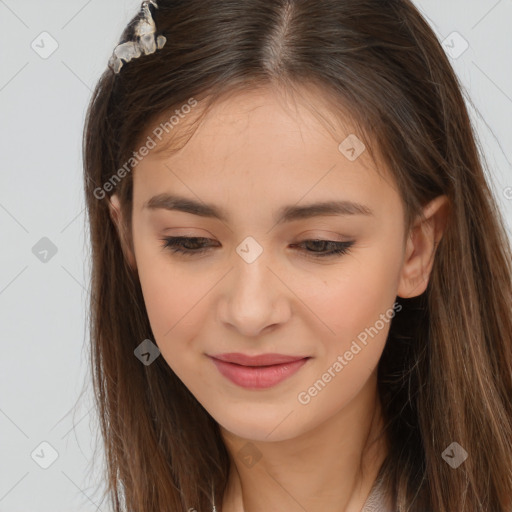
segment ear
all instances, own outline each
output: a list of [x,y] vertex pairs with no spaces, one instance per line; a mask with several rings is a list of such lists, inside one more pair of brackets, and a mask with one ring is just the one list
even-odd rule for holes
[[125,259],[132,270],[136,270],[137,269],[135,258],[126,230],[126,223],[123,218],[120,202],[117,194],[113,194],[110,198],[109,203],[109,210],[110,216],[116,227]]
[[444,232],[449,212],[449,201],[446,195],[436,197],[423,208],[424,219],[418,217],[410,231],[407,241],[397,295],[403,298],[411,298],[420,295],[426,290],[433,265],[436,250]]

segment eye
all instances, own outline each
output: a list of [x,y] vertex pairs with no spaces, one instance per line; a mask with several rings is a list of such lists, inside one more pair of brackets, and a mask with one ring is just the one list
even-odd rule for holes
[[[343,242],[326,240],[312,239],[291,245],[292,248],[303,246],[313,247],[313,250],[303,250],[305,257],[321,258],[333,256],[340,256],[347,253],[354,243],[353,241]],[[162,239],[164,243],[162,247],[176,253],[191,255],[189,256],[206,253],[213,245],[204,245],[212,239],[201,237],[167,237]]]
[[165,242],[162,248],[171,250],[174,253],[180,253],[190,255],[199,254],[203,253],[207,251],[209,247],[207,246],[201,245],[197,248],[197,244],[200,244],[211,239],[201,237],[166,237],[161,240]]
[[[295,247],[303,245],[313,247],[313,250],[304,252],[306,257],[311,256],[315,258],[322,258],[336,256],[340,256],[347,253],[354,243],[353,241],[342,242],[336,241],[316,239],[306,240],[298,244],[295,244],[290,247]],[[314,250],[320,248],[320,250]],[[325,249],[326,246],[329,249]]]

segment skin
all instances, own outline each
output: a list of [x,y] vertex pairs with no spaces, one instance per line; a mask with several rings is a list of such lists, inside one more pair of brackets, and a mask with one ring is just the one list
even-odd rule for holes
[[[241,93],[216,105],[187,144],[179,152],[170,155],[151,153],[135,167],[132,220],[133,252],[126,247],[128,262],[137,269],[155,340],[165,360],[218,423],[233,463],[222,507],[222,512],[304,511],[359,512],[369,493],[388,448],[386,437],[380,436],[382,424],[377,386],[377,366],[389,333],[389,321],[306,405],[298,400],[298,394],[309,389],[365,329],[374,326],[384,312],[392,310],[396,297],[414,297],[424,292],[447,216],[447,199],[441,195],[425,207],[426,222],[417,221],[405,237],[403,205],[390,173],[378,160],[380,175],[366,150],[354,162],[346,158],[337,147],[353,130],[349,123],[329,130],[299,100],[291,109],[273,88]],[[254,391],[239,387],[222,376],[206,354],[240,352],[253,355],[271,352],[311,357],[297,373],[272,388]],[[336,215],[313,217],[276,225],[273,217],[281,206],[342,199],[361,203],[372,209],[375,215]],[[178,211],[144,208],[148,199],[165,191],[223,207],[229,217],[227,222]],[[166,236],[208,237],[214,246],[200,256],[173,254],[160,240]],[[290,246],[311,239],[355,242],[346,254],[322,258],[314,256],[313,250],[326,251],[331,247]],[[235,248],[249,235],[264,249],[261,255],[250,264],[240,257]],[[116,194],[111,199],[111,215],[122,235],[124,226]],[[260,460],[250,467],[237,453],[243,447]],[[303,90],[304,99],[329,113],[313,92]],[[373,439],[373,443],[361,460],[364,445]]]

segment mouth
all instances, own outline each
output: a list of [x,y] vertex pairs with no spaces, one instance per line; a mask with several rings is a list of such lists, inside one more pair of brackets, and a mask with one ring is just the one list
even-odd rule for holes
[[290,377],[298,371],[311,358],[308,356],[291,356],[279,354],[264,354],[256,356],[248,356],[244,354],[232,353],[228,354],[220,354],[213,356],[209,356],[221,374],[235,384],[241,387],[249,389],[263,389],[272,387]]

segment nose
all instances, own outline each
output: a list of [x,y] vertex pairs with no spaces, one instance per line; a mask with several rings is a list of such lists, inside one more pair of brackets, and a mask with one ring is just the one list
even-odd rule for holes
[[237,256],[234,259],[234,267],[223,282],[222,294],[219,304],[219,316],[222,323],[242,335],[249,337],[255,337],[260,336],[288,321],[291,315],[290,291],[278,277],[278,271],[270,266],[264,254],[250,264]]

